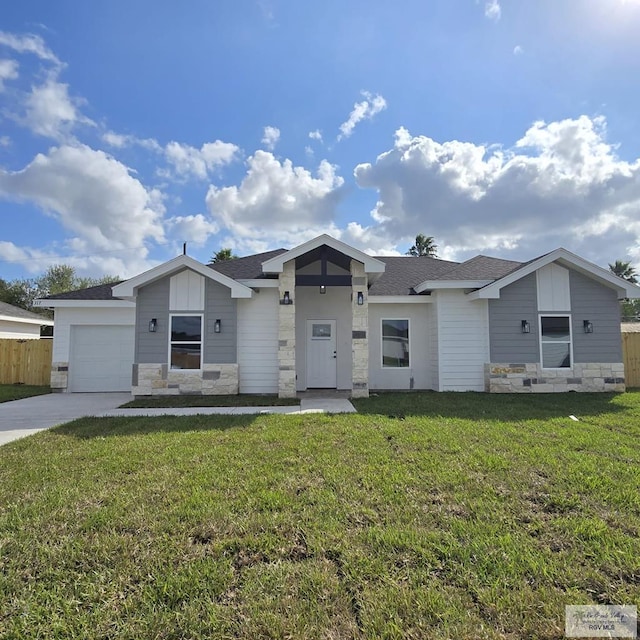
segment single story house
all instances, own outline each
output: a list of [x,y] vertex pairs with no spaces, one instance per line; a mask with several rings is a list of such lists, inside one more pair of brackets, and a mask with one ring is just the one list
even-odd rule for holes
[[39,339],[41,336],[41,326],[53,327],[54,322],[40,315],[4,302],[0,302],[0,339]]
[[290,397],[310,388],[349,390],[354,397],[367,396],[371,390],[410,390],[514,392],[591,391],[625,391],[621,343],[619,298],[640,298],[640,288],[562,248],[524,263],[480,255],[461,263],[429,257],[373,257],[325,234],[289,250],[281,249],[206,266],[185,254],[122,282],[51,296],[39,302],[55,310],[56,330],[54,338],[51,386],[58,391],[130,391],[135,395],[260,393]]

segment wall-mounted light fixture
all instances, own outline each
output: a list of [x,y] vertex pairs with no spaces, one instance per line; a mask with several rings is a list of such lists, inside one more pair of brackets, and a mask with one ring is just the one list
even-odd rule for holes
[[357,294],[357,305],[362,306],[364,303],[364,295],[362,291],[359,291]]
[[221,333],[221,319],[216,319],[214,325],[214,333]]
[[530,323],[526,320],[522,320],[521,323],[521,333],[526,334],[530,333]]
[[289,291],[285,291],[282,299],[279,304],[285,305],[289,305],[293,304],[293,300],[290,296],[290,292]]
[[592,322],[588,320],[584,320],[583,323],[583,328],[585,333],[593,333],[594,328]]
[[157,330],[157,320],[158,319],[154,318],[149,321],[148,330],[150,332],[156,332]]
[[322,294],[326,294],[326,285],[320,285],[319,289],[319,293]]

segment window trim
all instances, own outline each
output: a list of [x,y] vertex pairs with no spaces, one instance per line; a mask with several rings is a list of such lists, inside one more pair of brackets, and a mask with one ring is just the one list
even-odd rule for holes
[[[568,371],[572,370],[574,365],[573,342],[573,338],[572,317],[571,313],[539,313],[538,318],[539,341],[540,368],[549,371]],[[569,351],[570,363],[569,367],[544,367],[543,349],[542,348],[543,342],[548,343],[551,341],[543,341],[542,326],[542,317],[561,317],[568,318],[569,324]]]
[[[167,363],[169,372],[174,371],[198,373],[202,372],[203,368],[204,344],[204,312],[198,312],[190,313],[184,312],[169,313],[168,347],[168,354]],[[171,365],[171,353],[173,344],[200,344],[200,365],[198,369],[173,369]],[[200,317],[200,331],[201,337],[199,342],[181,342],[183,341],[177,342],[171,340],[172,330],[172,321],[174,317]]]
[[[409,317],[382,317],[380,320],[380,364],[382,369],[388,370],[408,371],[412,366],[412,342],[411,321]],[[385,365],[384,360],[384,342],[383,323],[389,321],[407,321],[408,349],[407,351],[409,360],[408,366],[404,367],[397,366]]]

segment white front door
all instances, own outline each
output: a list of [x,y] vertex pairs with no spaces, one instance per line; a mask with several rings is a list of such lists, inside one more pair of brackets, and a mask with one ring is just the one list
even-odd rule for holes
[[336,388],[337,384],[336,334],[336,320],[307,320],[307,381],[307,388]]

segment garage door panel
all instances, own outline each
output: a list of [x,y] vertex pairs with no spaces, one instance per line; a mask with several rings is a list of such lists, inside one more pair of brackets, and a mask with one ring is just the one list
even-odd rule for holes
[[88,325],[86,326],[71,326],[71,355],[69,367],[69,390],[76,392],[96,392],[129,391],[131,387],[131,375],[134,352],[134,326],[110,326]]

